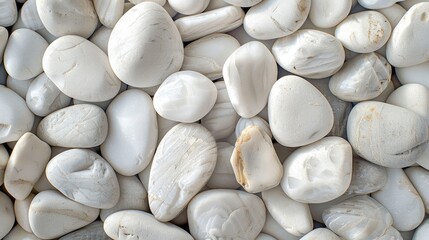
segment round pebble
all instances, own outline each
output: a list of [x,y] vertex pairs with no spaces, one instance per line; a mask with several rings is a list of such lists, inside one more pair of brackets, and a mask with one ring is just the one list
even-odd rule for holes
[[0,226],[0,238],[2,238],[7,235],[12,228],[13,228],[15,221],[15,216],[14,211],[13,204],[11,200],[7,195],[2,192],[0,192],[0,216],[2,220],[2,224]]

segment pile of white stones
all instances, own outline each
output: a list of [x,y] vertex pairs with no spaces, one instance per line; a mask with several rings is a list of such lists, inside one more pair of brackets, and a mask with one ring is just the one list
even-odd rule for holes
[[0,0],[0,62],[0,121],[0,239],[10,240],[59,239],[101,240],[106,239],[185,240],[191,239],[266,240],[374,240],[429,240],[429,187],[429,1],[423,0],[95,0]]

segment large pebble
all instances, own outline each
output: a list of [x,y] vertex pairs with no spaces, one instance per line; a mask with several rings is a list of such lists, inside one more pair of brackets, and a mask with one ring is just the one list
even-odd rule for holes
[[75,239],[84,240],[111,240],[107,235],[104,230],[103,225],[104,223],[101,221],[95,221],[90,224],[73,232],[63,236],[58,240],[77,240]]
[[41,140],[35,135],[33,133],[27,132],[17,142],[10,156],[5,172],[4,184],[9,193],[17,200],[24,200],[31,192],[35,184],[42,174],[50,158],[51,150],[49,145]]
[[28,28],[35,31],[42,29],[44,29],[44,26],[37,11],[36,0],[27,0],[22,7],[20,13],[21,19],[23,24]]
[[97,26],[98,20],[96,12],[92,0],[75,0],[71,1],[67,0],[59,0],[55,1],[47,0],[36,0],[37,11],[44,26],[51,34],[58,37],[68,35],[76,35],[87,38],[93,33]]
[[67,198],[57,191],[44,191],[37,194],[31,203],[29,210],[29,220],[32,231],[38,238],[47,239],[57,238],[78,229],[87,225],[97,219],[99,213],[99,209],[92,208],[73,201]]
[[120,0],[93,0],[95,10],[101,23],[105,26],[109,28],[113,28],[123,14],[124,8],[124,1]]
[[31,227],[30,227],[28,215],[31,202],[35,196],[32,192],[25,199],[21,200],[15,200],[14,204],[14,208],[15,216],[17,223],[26,231],[30,233],[32,233]]
[[380,236],[392,225],[392,217],[387,209],[382,205],[372,198],[366,195],[351,198],[329,208],[323,212],[323,220],[327,227],[340,236],[346,239],[372,239]]
[[317,228],[305,235],[301,240],[341,240],[337,235],[328,229],[326,228]]
[[154,157],[150,173],[148,192],[150,208],[156,219],[163,221],[169,221],[178,215],[185,207],[188,203],[208,181],[215,168],[217,155],[216,143],[208,130],[198,124],[185,124],[181,123],[172,128],[164,137],[159,144]]
[[74,148],[88,148],[98,146],[103,143],[106,138],[108,130],[108,123],[107,116],[101,108],[95,105],[89,104],[78,104],[55,111],[42,119],[37,128],[37,133],[40,138],[52,146],[56,146]]
[[[282,145],[290,147],[294,147],[306,145],[321,139],[331,131],[334,122],[333,111],[327,99],[312,85],[307,81],[299,77],[290,75],[282,78],[277,81],[272,88],[269,97],[268,105],[269,121],[271,130],[275,139]],[[318,118],[318,121],[314,121],[314,118]]]
[[158,239],[169,240],[191,240],[193,239],[191,235],[182,229],[170,223],[163,223],[158,221],[150,214],[142,211],[132,210],[126,210],[124,211],[116,212],[107,218],[104,223],[104,229],[108,236],[114,240],[131,239],[160,240]]
[[158,135],[158,129],[156,115],[150,96],[144,92],[136,89],[132,89],[124,92],[117,96],[111,103],[106,111],[109,124],[109,129],[107,137],[101,147],[101,154],[112,166],[118,173],[127,176],[135,175],[147,167],[155,152]]
[[349,186],[352,176],[352,149],[349,143],[341,137],[327,137],[309,145],[300,148],[294,151],[284,162],[284,175],[281,184],[283,189],[289,197],[297,201],[307,203],[320,203],[332,200],[343,194]]
[[192,42],[184,48],[184,59],[182,67],[182,70],[190,70],[198,72],[206,76],[212,80],[218,79],[222,77],[222,72],[223,66],[228,57],[237,49],[240,47],[240,43],[233,37],[227,34],[215,33]]
[[236,181],[233,169],[231,165],[230,160],[234,150],[234,146],[229,143],[225,142],[217,142],[217,159],[216,166],[214,170],[212,175],[207,183],[207,187],[211,188],[230,189],[236,189],[240,187],[240,184]]
[[342,69],[332,76],[329,82],[329,88],[333,94],[344,101],[355,102],[363,101],[372,99],[380,95],[387,87],[391,80],[392,68],[385,58],[376,53],[370,53],[366,54],[360,54],[347,61]]
[[60,91],[56,85],[49,79],[45,73],[42,73],[33,80],[30,85],[27,91],[26,98],[26,102],[29,109],[36,115],[43,117],[55,111],[66,107],[70,104],[71,98],[66,95]]
[[67,197],[74,201],[90,207],[105,209],[114,207],[119,200],[120,194],[119,184],[114,171],[107,161],[93,151],[85,149],[72,149],[61,153],[51,159],[46,168],[46,175],[50,183],[57,189]]
[[417,114],[404,108],[380,102],[368,101],[357,104],[352,110],[349,116],[347,131],[348,139],[356,153],[365,159],[379,165],[387,167],[400,168],[413,165],[426,148],[428,139],[428,130],[426,120]]
[[309,15],[311,2],[310,0],[265,0],[257,5],[250,8],[245,17],[243,25],[247,33],[253,38],[261,40],[273,39],[286,36],[298,30],[303,24]]
[[429,171],[423,168],[419,167],[411,167],[404,170],[408,178],[416,189],[422,200],[424,204],[426,213],[427,212],[429,212],[429,192],[426,187],[429,182]]
[[179,18],[175,23],[179,31],[182,38],[184,42],[192,41],[210,34],[218,32],[227,32],[232,30],[242,25],[245,13],[241,8],[234,6],[228,6],[220,8],[198,14],[190,16]]
[[271,140],[267,133],[257,126],[251,125],[242,131],[235,144],[235,148],[230,160],[237,182],[248,192],[254,193],[264,191],[272,188],[278,185],[283,175],[283,170],[279,159],[276,153]]
[[143,2],[132,8],[122,16],[113,29],[108,44],[108,54],[111,66],[116,75],[126,84],[136,87],[149,87],[159,85],[166,77],[179,70],[182,64],[184,56],[183,46],[180,35],[173,21],[166,11],[159,4],[148,2]]
[[346,18],[350,11],[352,6],[352,0],[344,0],[340,1],[334,0],[311,0],[311,6],[309,15],[309,19],[318,27],[323,28],[329,28],[334,27],[338,24],[344,19]]
[[240,191],[232,190],[217,189],[203,192],[193,198],[188,207],[188,215],[190,231],[193,237],[198,240],[209,239],[255,239],[262,229],[265,221],[265,209],[263,201],[257,196]]
[[397,169],[389,168],[387,171],[388,176],[386,185],[379,191],[372,194],[373,197],[385,207],[389,210],[393,218],[393,227],[400,231],[409,231],[414,229],[423,221],[425,214],[425,208],[421,198],[412,184],[402,169]]
[[345,58],[345,53],[342,44],[334,36],[320,31],[309,29],[303,29],[283,38],[278,39],[274,44],[272,50],[278,64],[289,72],[305,77],[318,79],[327,77],[332,75],[338,71],[343,66]]
[[216,102],[217,94],[217,89],[213,82],[205,76],[200,73],[192,71],[180,71],[171,75],[164,81],[156,92],[153,99],[153,104],[155,109],[158,114],[167,119],[180,122],[191,123],[199,120],[205,116],[212,108]]
[[353,165],[352,170],[353,168],[352,179],[350,185],[347,191],[348,194],[357,194],[361,195],[368,194],[375,192],[383,188],[387,181],[387,173],[386,168],[367,161],[356,156],[353,159]]
[[43,57],[43,68],[46,74],[55,84],[59,89],[67,95],[73,98],[84,101],[97,102],[112,99],[119,91],[121,83],[119,79],[114,74],[110,66],[107,55],[93,43],[81,37],[69,35],[59,38],[49,45]]
[[426,87],[427,88],[429,88],[429,83],[427,80],[426,82],[426,77],[429,73],[429,61],[423,63],[406,67],[395,68],[395,72],[397,77],[400,82],[401,83],[405,85],[408,84],[413,83],[420,84]]
[[351,14],[338,25],[335,30],[335,37],[339,39],[345,48],[358,53],[367,53],[375,51],[381,48],[388,41],[392,31],[390,23],[384,15],[375,11],[362,11],[362,12]]
[[310,232],[313,228],[313,222],[312,218],[308,204],[298,202],[294,200],[287,196],[280,186],[279,186],[272,189],[262,192],[262,198],[264,202],[267,209],[276,221],[287,231],[292,234],[296,236],[302,236]]
[[429,60],[429,48],[423,39],[427,38],[427,34],[429,27],[429,2],[417,4],[410,8],[402,18],[393,31],[392,35],[387,44],[386,52],[388,61],[395,67],[408,67],[425,62]]
[[270,90],[277,79],[277,66],[274,58],[270,51],[261,42],[253,41],[242,46],[231,54],[225,63],[223,70],[223,75],[231,102],[238,114],[243,117],[248,118],[255,116],[264,108],[267,103]]
[[0,238],[2,238],[7,235],[9,231],[13,228],[15,221],[15,216],[14,211],[13,204],[11,200],[7,195],[2,192],[0,192],[0,217],[1,221],[0,228]]
[[48,46],[48,44],[44,38],[37,33],[29,29],[21,28],[12,32],[9,39],[4,52],[4,65],[9,76],[19,80],[27,80],[36,76],[43,72],[42,65],[42,61],[43,55]]
[[[4,179],[4,174],[9,158],[9,154],[4,145],[0,145],[0,186],[3,185]],[[229,158],[228,156],[228,164],[229,162],[230,156]],[[233,147],[231,146],[232,147],[231,152],[232,154]]]
[[11,26],[17,21],[18,17],[18,11],[17,7],[16,2],[15,0],[1,0],[0,3],[0,26],[7,27]]

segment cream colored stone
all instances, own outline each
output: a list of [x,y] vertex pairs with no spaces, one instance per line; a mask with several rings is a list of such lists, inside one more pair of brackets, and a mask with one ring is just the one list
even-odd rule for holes
[[2,219],[0,226],[0,238],[2,238],[8,234],[13,227],[15,222],[15,216],[13,208],[13,204],[11,200],[7,195],[2,192],[0,192],[0,219]]
[[[4,175],[7,163],[9,159],[9,154],[4,145],[0,145],[0,186],[3,185],[4,179]],[[232,153],[232,150],[231,151]],[[228,159],[229,161],[229,158]]]
[[210,2],[210,0],[189,0],[185,1],[177,0],[168,0],[169,5],[176,11],[179,13],[186,15],[192,15],[203,12],[207,7]]
[[19,239],[26,240],[40,240],[40,238],[39,238],[33,234],[26,231],[21,227],[21,226],[17,225],[3,238],[3,240],[15,240]]
[[353,165],[352,170],[353,168],[352,179],[350,185],[346,193],[349,194],[360,194],[358,195],[369,194],[375,192],[383,188],[387,181],[387,170],[383,167],[367,161],[356,156],[353,159]]
[[100,240],[112,240],[107,235],[104,230],[102,221],[95,221],[90,224],[73,232],[63,236],[58,240],[74,240],[78,239],[85,240],[89,240],[93,239]]
[[352,6],[352,0],[343,0],[339,1],[335,0],[311,0],[311,6],[309,15],[309,19],[318,27],[323,28],[329,28],[334,27],[338,24],[344,19],[346,18],[350,11]]
[[326,228],[317,228],[305,235],[301,240],[341,240],[337,235],[328,229]]
[[35,194],[31,193],[24,199],[22,200],[15,200],[14,204],[14,208],[15,216],[17,223],[26,231],[30,233],[32,233],[31,227],[30,226],[28,217],[29,209],[31,202],[35,196]]
[[231,157],[234,150],[234,146],[226,142],[217,142],[217,159],[216,166],[214,170],[212,175],[207,183],[207,187],[213,189],[217,188],[218,189],[236,189],[240,187],[240,184],[236,181],[233,169],[230,162]]
[[101,23],[105,26],[112,29],[123,14],[124,8],[124,1],[122,0],[93,0],[95,10]]
[[13,25],[17,20],[18,16],[18,12],[17,7],[15,0],[1,0],[0,3],[0,26],[5,27],[9,27]]
[[44,26],[37,11],[36,0],[27,0],[22,7],[20,13],[21,19],[24,25],[28,28],[35,31],[42,29],[44,29]]

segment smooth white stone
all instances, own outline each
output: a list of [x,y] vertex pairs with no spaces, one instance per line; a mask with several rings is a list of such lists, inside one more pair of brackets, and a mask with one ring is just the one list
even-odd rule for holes
[[412,111],[429,120],[429,89],[422,85],[410,83],[411,84],[406,84],[401,86],[391,93],[388,98],[386,102],[387,103],[402,107]]
[[[318,90],[310,83],[302,78],[297,76],[290,75],[281,78],[275,83],[270,92],[268,104],[269,121],[271,130],[275,139],[281,144],[288,147],[296,147],[309,144],[321,139],[331,131],[334,120],[333,111],[329,103],[319,90]],[[318,117],[318,121],[313,120]]]
[[334,27],[338,24],[344,19],[346,18],[350,11],[352,6],[352,0],[344,0],[340,1],[334,0],[311,0],[311,6],[309,15],[309,19],[318,27],[323,28],[329,28]]
[[189,228],[192,235],[196,240],[205,239],[255,239],[262,229],[265,221],[265,209],[263,201],[259,197],[242,191],[234,190],[217,189],[203,192],[194,197],[189,204],[188,209]]
[[90,239],[96,240],[94,239],[101,240],[111,240],[104,231],[103,225],[104,225],[102,221],[97,220],[88,225],[73,232],[69,234],[65,235],[58,239],[59,240],[74,240],[78,239],[83,240],[92,240]]
[[418,157],[423,153],[426,148],[429,134],[426,119],[411,111],[404,108],[380,102],[368,101],[357,104],[352,110],[349,116],[347,124],[347,131],[348,139],[354,150],[358,155],[369,161],[382,166],[396,168],[400,168],[412,165],[416,162]]
[[300,238],[289,233],[278,223],[274,219],[268,211],[266,213],[266,218],[264,226],[261,233],[265,233],[270,235],[274,237],[275,239],[280,240],[299,240]]
[[113,98],[119,91],[121,83],[112,70],[109,63],[107,55],[93,43],[79,36],[65,36],[59,38],[49,45],[43,57],[43,68],[46,74],[55,84],[61,91],[70,97],[80,100],[85,101],[95,102],[108,100]]
[[408,10],[394,29],[392,35],[387,44],[386,52],[388,61],[395,67],[408,67],[425,62],[429,60],[429,47],[420,39],[424,39],[428,36],[427,34],[429,27],[429,2],[421,3],[415,5]]
[[72,148],[89,148],[97,146],[103,143],[106,138],[108,131],[108,120],[106,115],[100,107],[90,104],[80,104],[61,109],[54,112],[45,117],[39,124],[37,131],[38,136],[52,146],[56,146]]
[[278,185],[283,175],[283,171],[282,166],[274,149],[271,139],[266,132],[257,126],[251,125],[244,129],[236,141],[234,151],[231,157],[231,164],[237,181],[247,192],[256,193],[270,189]]
[[144,2],[150,2],[157,3],[158,5],[162,6],[166,4],[167,0],[130,0],[131,3],[136,5]]
[[206,76],[212,80],[218,79],[222,77],[222,71],[224,64],[227,59],[234,51],[240,47],[240,43],[233,37],[227,34],[215,33],[192,42],[184,48],[184,59],[182,67],[182,70],[190,70],[198,72]]
[[76,1],[60,0],[55,1],[47,0],[36,0],[37,11],[44,26],[49,32],[55,36],[59,37],[67,35],[75,35],[87,38],[93,33],[97,26],[98,20],[96,12],[94,8],[93,1],[89,0],[74,0]]
[[7,235],[12,228],[13,228],[15,221],[15,217],[14,213],[13,204],[11,200],[7,195],[2,192],[0,192],[0,219],[2,219],[0,226],[0,238],[2,238]]
[[29,210],[29,220],[31,228],[36,236],[43,239],[48,239],[57,238],[75,230],[85,226],[97,219],[99,213],[99,209],[92,208],[73,201],[67,198],[57,191],[44,191],[37,194],[31,203]]
[[167,11],[171,18],[175,17],[178,13],[172,8],[168,2],[166,2],[163,6],[163,8]]
[[256,238],[255,240],[276,240],[275,238],[271,236],[264,233],[260,233]]
[[178,122],[172,121],[164,118],[159,115],[157,115],[158,133],[158,137],[157,146],[159,143],[168,131],[176,125],[178,124]]
[[18,13],[17,6],[15,0],[1,0],[0,3],[0,26],[5,27],[9,27],[11,26],[17,21],[18,17]]
[[385,58],[378,54],[371,52],[373,53],[360,54],[347,61],[341,69],[329,79],[329,88],[335,96],[342,100],[350,102],[358,102],[372,99],[380,95],[387,87],[391,80],[392,68]]
[[157,220],[162,221],[169,221],[178,215],[182,209],[184,209],[188,203],[208,181],[214,170],[217,158],[217,150],[215,141],[208,130],[198,124],[188,124],[180,123],[171,129],[160,142],[156,151],[151,168],[148,188],[149,204],[151,210]]
[[262,43],[269,49],[271,49],[276,39],[262,40],[258,40],[250,36],[245,30],[243,26],[242,24],[241,26],[227,33],[229,34],[237,39],[241,45],[243,45],[249,42],[256,41],[258,41]]
[[359,53],[367,53],[375,51],[381,48],[389,39],[392,30],[389,20],[382,14],[375,11],[362,11],[362,12],[351,14],[338,25],[337,26],[335,32],[335,37],[340,40],[344,47],[352,51]]
[[373,239],[376,240],[403,240],[403,239],[399,231],[392,227],[389,227],[383,235],[379,236],[380,237]]
[[26,97],[27,92],[29,88],[29,87],[34,79],[33,78],[26,80],[18,80],[9,76],[8,75],[6,82],[6,86],[10,89],[14,91],[16,93],[21,97],[25,99]]
[[102,155],[112,166],[118,173],[127,176],[135,175],[147,167],[153,156],[157,145],[158,131],[156,113],[153,107],[151,98],[144,92],[133,88],[122,93],[115,98],[109,106],[106,112],[109,122],[109,131],[106,139],[101,146],[101,151]]
[[8,192],[17,200],[24,200],[31,192],[35,184],[42,174],[50,158],[51,150],[49,145],[41,140],[31,132],[27,132],[17,142],[11,154],[5,171],[4,184]]
[[119,184],[114,171],[107,161],[93,151],[86,149],[72,149],[59,154],[50,160],[46,168],[46,174],[47,178],[52,185],[67,197],[74,201],[90,207],[105,209],[111,208],[117,204],[120,194]]
[[174,22],[177,27],[184,42],[192,41],[210,34],[218,32],[227,32],[232,30],[242,25],[245,13],[241,8],[234,6],[227,6],[198,14],[190,16],[180,18]]
[[113,28],[116,24],[123,14],[124,8],[124,1],[122,0],[93,0],[95,10],[101,23],[105,26],[109,28]]
[[394,29],[397,25],[406,12],[406,10],[398,4],[393,4],[392,6],[385,8],[383,8],[376,11],[378,11],[384,15],[389,21],[391,25],[392,29]]
[[38,30],[45,28],[41,20],[37,11],[36,0],[27,0],[22,7],[20,13],[21,19],[24,25],[28,28],[35,31]]
[[39,238],[33,234],[26,231],[21,227],[21,226],[17,225],[2,239],[5,240],[15,240],[19,239],[24,240],[40,240],[40,238]]
[[368,194],[375,192],[381,189],[386,184],[387,180],[387,173],[386,168],[367,161],[363,159],[358,157],[354,157],[353,160],[352,175],[352,179],[349,187],[346,194],[357,194],[361,195]]
[[222,139],[227,137],[235,131],[236,124],[240,117],[239,116],[234,109],[229,97],[226,86],[224,81],[218,81],[214,83],[217,89],[217,98],[215,103],[212,109],[201,120],[201,124],[208,129],[216,140]]
[[429,61],[419,64],[407,67],[395,68],[395,72],[397,77],[401,84],[408,84],[413,83],[420,84],[426,87],[427,88],[429,88],[429,83],[426,79],[426,75],[427,77],[429,73]]
[[207,187],[214,189],[236,189],[240,187],[240,184],[236,181],[233,169],[230,162],[231,157],[234,150],[234,146],[229,143],[225,142],[217,142],[217,157],[216,166],[208,182],[207,183]]
[[[4,52],[8,41],[9,35],[8,30],[5,28],[1,26],[0,27],[0,56],[4,56]],[[2,71],[6,73],[4,67],[4,65],[2,65]],[[3,57],[0,57],[0,63],[4,62],[3,61]]]
[[47,28],[43,28],[36,31],[36,32],[40,34],[49,44],[51,43],[58,38],[59,37],[57,37],[53,35],[49,32],[45,29]]
[[104,229],[108,236],[115,240],[128,239],[135,239],[156,240],[160,239],[167,240],[193,240],[192,236],[184,230],[170,223],[163,223],[158,221],[150,214],[142,211],[132,210],[127,210],[118,212],[108,216],[104,223]]
[[[8,160],[9,160],[9,154],[4,145],[0,145],[0,186],[3,185],[4,179],[4,174]],[[229,162],[230,156],[229,158],[228,156],[228,164]],[[233,148],[233,147],[232,147],[231,152],[232,154]],[[234,180],[235,182],[235,179]]]
[[395,4],[395,3],[405,1],[403,0],[358,0],[358,3],[363,7],[369,9],[380,9],[389,7]]
[[404,170],[408,178],[416,189],[422,200],[425,207],[426,212],[429,212],[429,191],[427,190],[427,186],[429,183],[429,171],[423,168],[419,167],[411,167]]
[[149,2],[143,2],[130,9],[128,12],[123,15],[113,29],[109,40],[108,49],[108,54],[111,66],[116,75],[126,84],[136,87],[150,87],[160,84],[166,77],[179,70],[182,64],[184,56],[183,44],[178,30],[168,14],[160,5]]
[[414,229],[423,221],[425,214],[425,208],[421,198],[403,170],[399,169],[387,168],[388,177],[387,182],[381,190],[372,194],[372,197],[375,199],[388,209],[393,218],[393,227],[400,231],[409,231]]
[[400,5],[407,10],[408,10],[413,6],[419,3],[423,2],[427,2],[427,0],[409,0],[405,1],[399,2]]
[[350,195],[346,193],[333,200],[327,202],[316,204],[309,204],[310,210],[313,218],[316,223],[323,223],[323,218],[322,216],[324,211],[329,208],[346,200],[351,198],[355,196],[356,195]]
[[316,142],[300,148],[294,151],[284,162],[284,174],[281,185],[286,194],[291,198],[297,201],[307,203],[320,203],[330,201],[342,195],[348,188],[350,184],[352,176],[352,149],[349,143],[341,137],[326,137]]
[[348,239],[372,239],[382,235],[392,224],[392,217],[387,209],[382,205],[372,198],[366,195],[351,198],[329,208],[323,212],[323,220],[327,227],[341,237]]
[[21,14],[20,15],[21,10],[20,9],[17,13],[18,17],[17,15],[17,20],[15,22],[12,26],[11,30],[14,31],[20,28],[26,28],[22,21]]
[[257,126],[269,136],[269,138],[272,138],[272,134],[270,128],[269,123],[262,118],[258,116],[254,116],[256,117],[248,118],[240,118],[238,122],[237,123],[235,130],[235,136],[238,138],[241,134],[243,130],[249,126]]
[[279,38],[291,34],[299,29],[303,24],[309,15],[311,2],[310,0],[264,0],[259,4],[250,8],[247,12],[243,22],[244,28],[249,35],[256,39],[263,40]]
[[395,82],[399,82],[396,79],[396,75],[392,75],[391,80],[391,81],[387,86],[385,90],[378,96],[377,97],[370,100],[371,101],[373,101],[386,102],[386,101],[389,96],[395,89],[395,84],[393,84],[394,80]]
[[108,43],[112,30],[111,28],[108,28],[104,26],[101,26],[100,28],[95,31],[89,39],[89,40],[102,50],[106,54],[108,54]]
[[[318,27],[312,22],[311,22],[310,18],[307,18],[303,25],[302,25],[300,29],[311,29],[321,31],[334,36],[335,31],[335,27],[326,28],[322,28]],[[347,49],[345,49],[347,55]],[[310,10],[311,12],[311,9]]]
[[267,103],[269,94],[271,88],[277,80],[277,66],[274,58],[270,51],[262,43],[255,41],[245,44],[232,53],[228,58],[223,68],[223,75],[230,99],[233,106],[237,113],[242,117],[249,118],[258,114],[264,107]]
[[251,7],[258,4],[259,3],[263,1],[264,0],[224,0],[225,2],[235,6],[244,7]]
[[412,240],[425,240],[429,234],[429,219],[426,219],[416,230],[413,237],[412,236]]
[[10,36],[4,52],[4,65],[7,72],[13,78],[20,80],[27,80],[36,76],[43,72],[42,65],[42,58],[45,51],[48,46],[48,44],[44,38],[34,31],[23,28],[14,31]]
[[315,229],[307,234],[299,240],[341,240],[337,235],[328,229],[326,228],[317,228],[319,229]]
[[59,90],[53,82],[49,79],[45,73],[42,73],[33,80],[30,85],[27,91],[26,98],[26,102],[29,109],[36,115],[43,117],[55,111],[66,107],[70,104],[71,98],[66,95]]
[[304,77],[318,79],[328,77],[334,74],[344,65],[345,55],[344,49],[339,41],[334,36],[320,31],[309,29],[304,30],[300,30],[288,36],[278,39],[274,44],[272,50],[276,60],[282,68],[290,72]]
[[267,209],[276,221],[287,231],[292,234],[296,236],[302,236],[310,232],[313,228],[313,221],[308,204],[298,202],[288,197],[284,192],[280,186],[262,192],[262,198],[264,202]]
[[156,92],[153,99],[153,104],[155,109],[158,114],[167,119],[178,122],[191,123],[199,120],[205,116],[212,108],[216,102],[217,94],[217,89],[212,81],[200,73],[192,71],[180,71],[171,75],[164,81]]
[[30,233],[32,233],[31,227],[30,226],[28,217],[29,209],[31,202],[35,196],[33,193],[30,193],[25,199],[21,200],[15,200],[14,204],[14,208],[15,216],[17,223],[26,231]]
[[203,12],[207,7],[210,2],[210,0],[189,0],[185,1],[179,0],[168,0],[168,2],[171,8],[172,8],[179,13],[186,15],[192,15]]
[[45,171],[39,179],[34,186],[34,192],[37,193],[48,190],[56,190],[56,188],[52,186],[52,185],[48,180],[46,176],[46,175]]

